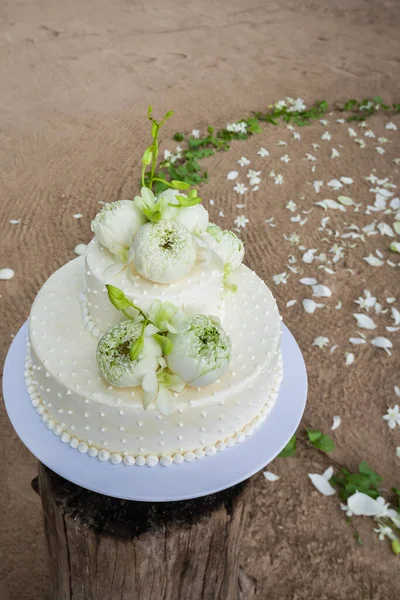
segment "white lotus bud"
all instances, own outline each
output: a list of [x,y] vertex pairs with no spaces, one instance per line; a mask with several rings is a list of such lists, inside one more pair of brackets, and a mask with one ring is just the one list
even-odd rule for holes
[[241,265],[244,254],[244,243],[235,234],[235,233],[229,230],[223,230],[216,225],[212,224],[207,229],[207,239],[209,242],[210,246],[222,259],[225,266],[227,266],[229,271],[233,271]]
[[158,358],[163,354],[159,345],[152,337],[145,337],[143,348],[137,359],[132,361],[130,358],[130,349],[133,343],[138,339],[141,334],[142,328],[142,323],[134,320],[127,320],[109,329],[100,340],[97,349],[97,359],[98,365],[103,376],[109,383],[117,387],[134,387],[140,385],[145,375],[152,371],[156,371],[159,365]]
[[208,211],[200,204],[187,207],[179,207],[179,202],[176,198],[177,195],[183,196],[187,199],[187,196],[178,190],[169,189],[159,194],[157,200],[162,198],[167,200],[168,204],[163,213],[163,219],[174,221],[182,225],[194,235],[202,235],[206,230],[208,225],[209,219]]
[[179,280],[191,270],[196,260],[197,248],[190,232],[180,224],[167,220],[162,220],[156,223],[147,223],[140,228],[134,240],[133,246],[134,264],[138,273],[151,281],[161,283],[169,283]]
[[105,205],[92,222],[91,229],[96,236],[97,240],[113,254],[117,255],[122,260],[126,260],[128,252],[134,237],[138,230],[147,220],[143,213],[136,207],[133,201],[127,200],[121,200]]
[[169,333],[168,338],[173,342],[172,350],[165,358],[171,372],[178,375],[184,381],[192,386],[199,387],[210,385],[223,375],[230,359],[231,349],[231,342],[229,337],[215,318],[199,314],[193,316],[189,319],[186,331],[176,334]]

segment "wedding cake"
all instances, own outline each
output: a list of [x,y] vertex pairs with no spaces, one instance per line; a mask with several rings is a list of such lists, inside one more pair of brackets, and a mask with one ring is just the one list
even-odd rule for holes
[[[142,157],[142,191],[132,200],[122,200],[106,204],[92,223],[93,239],[86,248],[86,254],[73,260],[54,273],[43,286],[33,304],[29,321],[29,339],[25,370],[26,384],[32,403],[43,422],[64,444],[101,461],[130,466],[166,466],[209,456],[246,440],[269,414],[276,400],[282,376],[282,362],[280,350],[281,321],[276,302],[267,286],[255,273],[242,264],[244,250],[242,241],[232,231],[225,231],[209,222],[209,216],[195,190],[182,181],[161,181],[155,175],[159,130],[171,112],[160,123],[154,119],[149,108],[153,141]],[[156,180],[166,189],[155,195],[152,190]]]

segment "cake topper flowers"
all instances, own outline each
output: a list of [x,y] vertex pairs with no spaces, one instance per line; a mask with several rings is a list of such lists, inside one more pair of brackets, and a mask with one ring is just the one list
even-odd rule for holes
[[123,291],[111,285],[106,285],[110,302],[128,318],[120,324],[112,327],[100,339],[97,350],[97,362],[102,375],[108,382],[117,387],[134,387],[141,385],[143,389],[143,405],[146,410],[153,402],[162,414],[170,414],[176,409],[177,395],[187,384],[200,387],[212,384],[224,373],[230,360],[231,348],[230,338],[225,332],[216,318],[199,314],[189,317],[169,302],[154,301],[147,314],[125,296]]
[[[161,128],[172,115],[172,111],[167,112],[159,122],[152,115],[152,109],[150,105],[147,117],[151,123],[152,143],[147,147],[142,156],[141,185],[140,195],[136,195],[133,200],[117,201],[105,206],[92,222],[92,229],[98,241],[113,254],[114,261],[106,267],[104,274],[107,278],[116,276],[124,269],[128,277],[133,278],[139,275],[153,282],[164,284],[172,283],[186,276],[192,269],[196,262],[208,264],[212,258],[223,270],[225,287],[234,290],[236,286],[229,281],[229,274],[241,264],[244,252],[242,243],[233,232],[224,231],[215,225],[210,225],[208,212],[202,205],[196,189],[191,187],[187,182],[173,179],[169,181],[162,178],[156,169],[159,146],[158,136]],[[153,191],[153,186],[162,186],[163,190],[156,196]]]

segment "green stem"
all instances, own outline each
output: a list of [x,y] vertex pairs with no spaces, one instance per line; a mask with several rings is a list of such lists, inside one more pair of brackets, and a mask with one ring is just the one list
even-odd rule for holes
[[157,158],[157,154],[156,149],[157,151],[158,146],[157,142],[160,125],[154,121],[155,125],[155,134],[153,138],[152,153],[152,160],[150,177],[149,184],[149,189],[152,190]]

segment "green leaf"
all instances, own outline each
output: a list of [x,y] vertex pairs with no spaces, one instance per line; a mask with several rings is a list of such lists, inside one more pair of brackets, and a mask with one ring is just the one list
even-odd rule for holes
[[382,105],[384,103],[382,98],[379,96],[374,96],[372,100],[375,104],[380,105]]
[[160,347],[164,356],[169,355],[172,350],[173,345],[171,340],[168,338],[162,335],[158,334],[154,334],[153,337],[156,340]]
[[295,455],[296,449],[296,434],[294,434],[290,439],[289,441],[283,449],[279,454],[278,457],[289,457]]
[[186,190],[190,188],[191,187],[190,184],[187,183],[183,181],[173,180],[171,182],[171,186],[173,189],[182,190]]
[[173,137],[174,140],[178,142],[179,142],[183,141],[185,137],[184,133],[178,132],[176,132]]
[[159,129],[158,124],[153,121],[152,124],[152,137],[155,138],[157,134],[158,130]]
[[214,126],[213,128],[210,124],[207,128],[208,133],[211,134],[214,132]]
[[132,343],[130,350],[130,360],[133,361],[137,360],[143,350],[144,346],[144,336],[142,335],[138,337],[136,341]]
[[149,120],[152,113],[152,109],[153,111],[152,105],[149,105],[148,108],[147,116]]
[[366,461],[362,461],[359,466],[359,473],[367,476],[369,482],[371,486],[377,486],[382,482],[383,478],[378,474],[370,467]]
[[322,432],[318,430],[308,429],[306,429],[309,440],[313,443],[322,437]]
[[160,221],[162,217],[162,215],[161,211],[152,211],[149,209],[143,209],[143,213],[148,219],[150,221],[154,223],[156,223]]
[[344,110],[347,111],[354,109],[354,108],[359,106],[359,102],[355,99],[351,99],[346,102],[343,107]]
[[397,539],[391,540],[392,550],[396,556],[400,554],[400,540],[396,538]]
[[306,429],[308,437],[313,446],[318,449],[324,452],[329,453],[334,451],[335,445],[332,439],[328,435],[324,434],[318,430],[314,429]]

